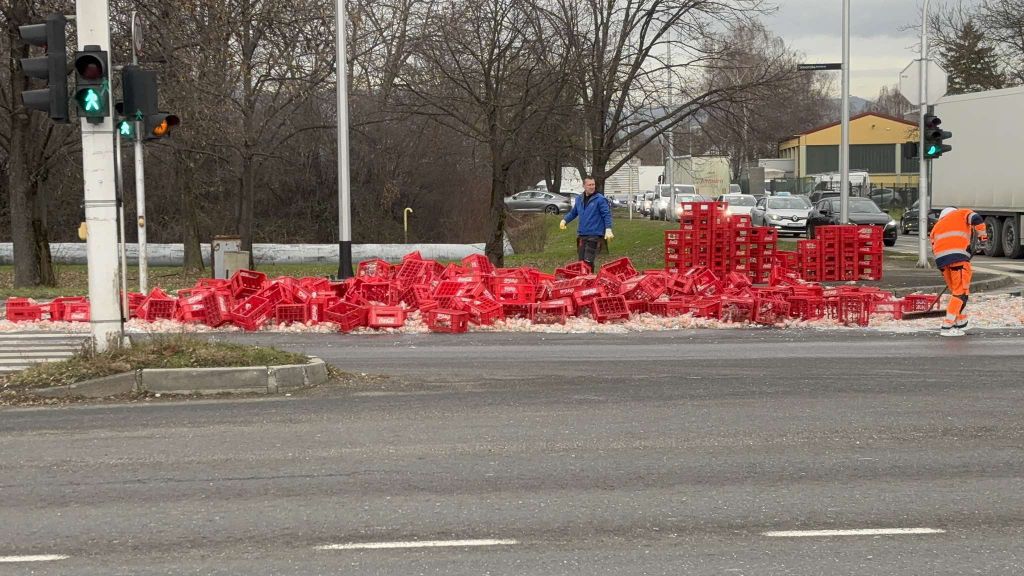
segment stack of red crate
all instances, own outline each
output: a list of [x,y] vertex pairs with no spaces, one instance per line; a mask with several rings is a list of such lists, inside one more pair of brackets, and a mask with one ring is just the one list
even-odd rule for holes
[[696,267],[705,267],[720,275],[728,273],[732,264],[732,228],[727,209],[727,203],[717,202],[682,202],[680,208],[680,226],[678,231],[665,231],[665,244],[666,268],[671,271],[683,271]]
[[858,234],[857,255],[857,277],[862,280],[882,280],[883,244],[883,228],[879,226],[859,226],[857,230]]
[[821,281],[856,281],[858,277],[858,249],[859,235],[858,226],[852,225],[836,225],[832,226],[821,226],[815,229],[816,238],[820,240],[820,251],[822,266]]
[[748,275],[754,284],[763,284],[769,282],[774,262],[776,247],[778,239],[778,233],[776,229],[771,227],[754,227],[751,232],[750,241],[750,251]]
[[822,265],[821,258],[820,242],[817,240],[797,240],[798,267],[797,271],[802,279],[806,281],[817,282],[821,280]]

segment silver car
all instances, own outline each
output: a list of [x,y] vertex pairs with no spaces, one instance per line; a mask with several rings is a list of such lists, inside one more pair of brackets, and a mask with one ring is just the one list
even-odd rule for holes
[[760,199],[751,212],[752,225],[757,226],[772,226],[778,229],[780,234],[794,234],[798,236],[806,234],[807,228],[807,220],[812,208],[810,201],[805,196],[769,196]]
[[518,193],[505,199],[506,208],[511,211],[538,212],[553,214],[559,214],[571,210],[570,199],[566,196],[545,191],[530,190]]

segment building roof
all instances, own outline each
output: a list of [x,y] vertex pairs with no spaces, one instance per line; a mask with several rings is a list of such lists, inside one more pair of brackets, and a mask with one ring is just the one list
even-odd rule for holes
[[[850,118],[850,122],[869,116],[872,116],[915,127],[919,124],[904,119],[877,112],[870,111],[858,114]],[[780,143],[796,138],[824,130],[839,125],[842,121],[836,121],[823,125],[819,126],[785,138],[780,141]]]

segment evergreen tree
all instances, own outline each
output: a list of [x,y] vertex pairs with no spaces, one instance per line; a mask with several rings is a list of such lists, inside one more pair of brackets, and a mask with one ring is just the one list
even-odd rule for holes
[[1000,69],[995,47],[990,45],[980,30],[971,19],[966,19],[959,33],[940,45],[939,60],[948,74],[948,94],[960,94],[1001,88],[1005,86],[1006,80]]

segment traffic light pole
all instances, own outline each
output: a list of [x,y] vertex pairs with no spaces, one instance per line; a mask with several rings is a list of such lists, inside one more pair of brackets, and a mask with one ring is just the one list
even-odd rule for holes
[[924,139],[925,131],[925,116],[927,109],[927,83],[928,43],[927,24],[928,4],[929,0],[924,0],[922,12],[921,40],[920,44],[919,87],[919,175],[918,223],[919,256],[917,264],[918,268],[930,268],[927,256],[928,242],[928,217],[930,210],[930,196],[928,192],[928,184],[927,163],[931,161],[926,159],[926,147]]
[[840,223],[849,224],[849,213],[848,209],[850,189],[849,182],[849,140],[850,106],[849,96],[850,88],[850,0],[843,0],[842,17],[842,51],[841,140],[839,152],[840,178]]
[[[139,291],[144,294],[148,293],[148,251],[146,222],[143,131],[144,121],[135,121],[134,159],[135,163],[135,182],[138,236],[137,241],[139,276]],[[138,57],[136,48],[138,44],[136,20],[139,16],[134,10],[131,15],[132,49],[132,66],[138,66]]]
[[[117,244],[117,211],[115,185],[112,98],[106,98],[110,114],[99,121],[88,122],[84,119],[80,120],[83,156],[84,201],[88,226],[87,247],[91,333],[97,350],[102,351],[121,340],[123,334],[119,300]],[[88,45],[110,47],[108,0],[77,0],[76,5],[77,40],[80,51]],[[108,59],[106,69],[111,70]]]

